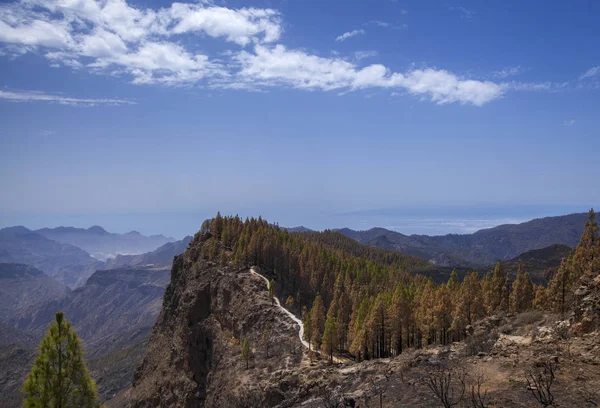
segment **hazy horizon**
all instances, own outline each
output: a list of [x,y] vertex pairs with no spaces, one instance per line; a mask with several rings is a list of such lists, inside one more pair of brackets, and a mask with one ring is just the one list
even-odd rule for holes
[[[394,208],[322,213],[288,213],[277,209],[264,212],[236,212],[219,210],[224,215],[239,215],[244,218],[261,216],[269,221],[284,227],[293,227],[302,226],[315,230],[339,228],[348,228],[356,230],[365,230],[375,227],[380,227],[406,234],[443,235],[452,233],[466,234],[504,224],[516,224],[544,217],[586,212],[592,205],[580,205],[550,206],[471,206],[403,208]],[[3,214],[0,218],[0,228],[21,225],[33,230],[42,228],[67,227],[88,228],[97,224],[112,233],[126,233],[134,230],[146,235],[154,235],[161,234],[179,240],[198,231],[203,220],[214,217],[218,209],[213,211],[146,213],[97,214]]]

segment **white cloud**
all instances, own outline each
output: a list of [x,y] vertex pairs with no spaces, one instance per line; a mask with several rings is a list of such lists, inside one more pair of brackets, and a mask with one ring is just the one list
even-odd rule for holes
[[114,105],[135,104],[135,102],[123,99],[89,98],[78,98],[70,97],[58,94],[50,94],[42,92],[20,91],[4,91],[0,90],[0,99],[2,99],[13,102],[51,102],[68,105],[86,106],[107,105]]
[[496,71],[495,70],[492,74],[493,76],[499,78],[505,78],[510,76],[514,76],[520,73],[522,70],[520,66],[513,66],[511,67],[506,67],[500,70]]
[[271,48],[259,45],[255,47],[255,54],[243,51],[236,57],[242,67],[239,75],[240,79],[236,84],[245,83],[251,86],[270,86],[283,85],[295,88],[314,90],[319,89],[324,91],[343,89],[355,90],[369,88],[395,88],[406,91],[412,94],[426,97],[439,104],[456,102],[473,104],[480,106],[503,95],[503,88],[499,85],[489,81],[466,80],[446,71],[430,69],[410,71],[406,73],[394,73],[381,64],[375,64],[362,68],[340,58],[325,58],[309,54],[299,50],[288,50],[282,44]]
[[570,119],[572,120],[567,120],[562,123],[562,126],[569,126],[569,127],[574,125],[576,122],[576,120],[574,119]]
[[365,30],[361,29],[357,29],[359,30],[355,30],[348,32],[346,32],[336,37],[336,41],[341,42],[339,41],[344,41],[352,37],[359,35],[363,35],[365,34]]
[[[0,43],[6,44],[0,51],[8,57],[28,52],[44,54],[52,67],[62,66],[101,74],[127,77],[134,84],[189,85],[235,89],[263,90],[276,86],[313,90],[348,92],[362,89],[381,88],[405,95],[409,94],[441,104],[454,103],[482,105],[500,97],[508,90],[539,90],[556,85],[516,83],[501,84],[491,81],[469,79],[442,69],[411,69],[401,72],[394,72],[382,64],[360,65],[363,59],[376,56],[375,51],[358,51],[344,59],[338,55],[323,57],[297,49],[290,49],[279,43],[283,30],[280,12],[270,9],[221,7],[207,1],[198,3],[175,3],[159,9],[135,7],[123,0],[19,0],[0,5]],[[33,92],[3,92],[0,98],[15,101],[45,101],[76,104],[130,103],[124,100],[82,99]],[[362,28],[337,36],[336,42],[367,33]],[[382,21],[372,21],[365,24],[389,28],[405,28]],[[510,75],[512,71],[499,71],[501,77]]]
[[580,76],[580,80],[593,77],[600,74],[600,66],[596,66],[591,68],[582,75]]
[[21,45],[42,46],[56,48],[69,47],[72,43],[72,39],[66,27],[39,20],[33,20],[15,26],[11,26],[0,20],[0,42],[19,44]]
[[358,60],[362,60],[362,59],[374,57],[378,55],[377,51],[356,51],[354,54],[355,59]]
[[171,31],[176,34],[194,31],[201,31],[212,37],[224,37],[229,41],[245,46],[253,40],[257,41],[260,34],[264,42],[270,42],[278,40],[281,34],[281,30],[279,15],[276,11],[269,9],[258,9],[254,8],[234,10],[222,7],[205,7],[200,5],[173,3],[169,14],[177,23]]
[[394,30],[407,29],[409,25],[405,24],[393,24],[385,21],[377,20],[373,20],[364,24],[365,26],[370,25],[374,25],[378,27],[394,29]]
[[106,70],[112,74],[115,67],[117,73],[132,75],[132,83],[159,83],[171,85],[189,84],[200,80],[209,75],[224,75],[217,62],[211,62],[208,56],[179,44],[179,38],[184,35],[201,35],[218,38],[244,46],[250,43],[261,43],[276,41],[282,33],[279,13],[275,10],[251,8],[231,9],[206,3],[202,4],[173,3],[170,7],[157,10],[137,8],[129,5],[125,0],[106,0],[99,2],[92,0],[22,0],[0,6],[0,41],[24,52],[45,48],[45,54],[53,67],[66,66],[77,69],[87,67],[95,71]]

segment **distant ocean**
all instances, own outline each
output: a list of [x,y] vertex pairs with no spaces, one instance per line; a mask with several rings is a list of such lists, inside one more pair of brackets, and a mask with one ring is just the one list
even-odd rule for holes
[[509,206],[503,207],[476,206],[472,207],[432,207],[370,210],[348,212],[332,215],[330,221],[332,225],[343,226],[357,230],[365,230],[376,226],[403,233],[407,235],[416,234],[434,235],[457,234],[467,234],[504,224],[513,224],[525,222],[537,218],[585,212],[590,208],[585,206]]
[[[282,226],[289,227],[304,226],[311,229],[318,230],[348,227],[355,230],[364,230],[376,227],[381,227],[406,234],[442,235],[451,233],[462,234],[472,233],[480,229],[489,228],[502,224],[524,222],[536,218],[586,212],[592,205],[578,205],[576,206],[482,206],[457,207],[429,206],[351,211],[322,211],[284,207],[256,210],[244,210],[236,207],[232,210],[222,208],[221,213],[225,215],[238,213],[241,217],[261,215],[270,222],[276,222]],[[36,214],[24,213],[0,214],[0,228],[9,226],[22,225],[32,229],[61,226],[89,227],[93,225],[99,225],[111,232],[124,232],[135,230],[147,235],[160,233],[179,239],[198,231],[203,220],[212,217],[216,214],[216,209],[207,209],[202,211],[176,212],[169,211],[148,213],[78,214]]]

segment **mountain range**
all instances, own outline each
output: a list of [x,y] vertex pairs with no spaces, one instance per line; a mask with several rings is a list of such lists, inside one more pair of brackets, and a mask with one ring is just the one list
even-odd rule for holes
[[[112,234],[99,227],[80,229],[65,227],[32,231],[22,227],[0,229],[0,292],[0,399],[11,402],[6,406],[17,406],[20,399],[19,388],[35,354],[35,348],[57,309],[64,311],[83,340],[90,363],[90,369],[97,380],[103,400],[108,400],[130,383],[136,363],[142,358],[152,328],[164,304],[163,296],[170,278],[173,259],[194,245],[191,236],[177,242],[163,236],[139,237],[137,233]],[[461,277],[476,268],[482,274],[490,271],[499,259],[503,259],[509,276],[514,277],[519,264],[523,264],[536,283],[544,284],[578,240],[585,222],[585,213],[551,217],[516,225],[504,225],[468,235],[426,236],[422,235],[406,235],[380,228],[363,231],[344,229],[318,233],[303,227],[288,228],[288,232],[305,234],[306,241],[320,242],[357,257],[364,257],[428,276],[438,283],[447,281],[451,271],[455,268]],[[118,254],[135,236],[146,245],[150,242],[167,241],[142,254]],[[91,251],[102,249],[117,252],[115,257],[102,262],[77,245],[81,245]],[[230,288],[223,291],[224,302],[230,294]],[[207,282],[216,277],[205,275]]]
[[110,233],[99,226],[94,226],[87,229],[70,227],[45,228],[33,231],[47,238],[58,242],[62,244],[67,244],[79,247],[87,252],[93,257],[103,262],[120,254],[139,254],[155,250],[156,248],[169,242],[174,242],[175,238],[169,238],[162,235],[157,235],[145,236],[136,231],[132,231],[124,234]]
[[457,267],[479,267],[493,264],[500,260],[509,260],[527,251],[544,248],[556,244],[560,244],[574,247],[580,239],[587,216],[584,212],[583,213],[536,219],[519,224],[508,224],[478,231],[472,234],[451,234],[440,236],[414,235],[407,235],[381,228],[374,228],[364,231],[357,231],[345,228],[337,230],[341,233],[365,245],[392,250],[419,257],[440,266]]

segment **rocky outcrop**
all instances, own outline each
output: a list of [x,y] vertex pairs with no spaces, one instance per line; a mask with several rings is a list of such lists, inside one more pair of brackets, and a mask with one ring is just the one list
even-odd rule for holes
[[[259,382],[266,363],[280,368],[299,360],[302,355],[290,353],[289,342],[297,341],[297,328],[285,314],[270,303],[263,282],[244,268],[233,265],[222,266],[206,261],[200,257],[202,242],[211,236],[198,236],[190,245],[190,249],[176,258],[173,264],[170,283],[164,295],[162,311],[153,329],[144,359],[137,368],[131,389],[113,406],[142,407],[214,407],[233,406],[231,401],[236,391],[253,382]],[[254,358],[246,371],[245,363],[240,358],[240,345],[243,338],[247,338],[252,348]],[[266,349],[262,336],[265,329],[269,329],[270,359],[265,355]]]
[[573,329],[575,334],[584,334],[600,330],[600,275],[597,275],[596,278],[588,282],[584,282],[575,292],[575,317],[577,322]]

